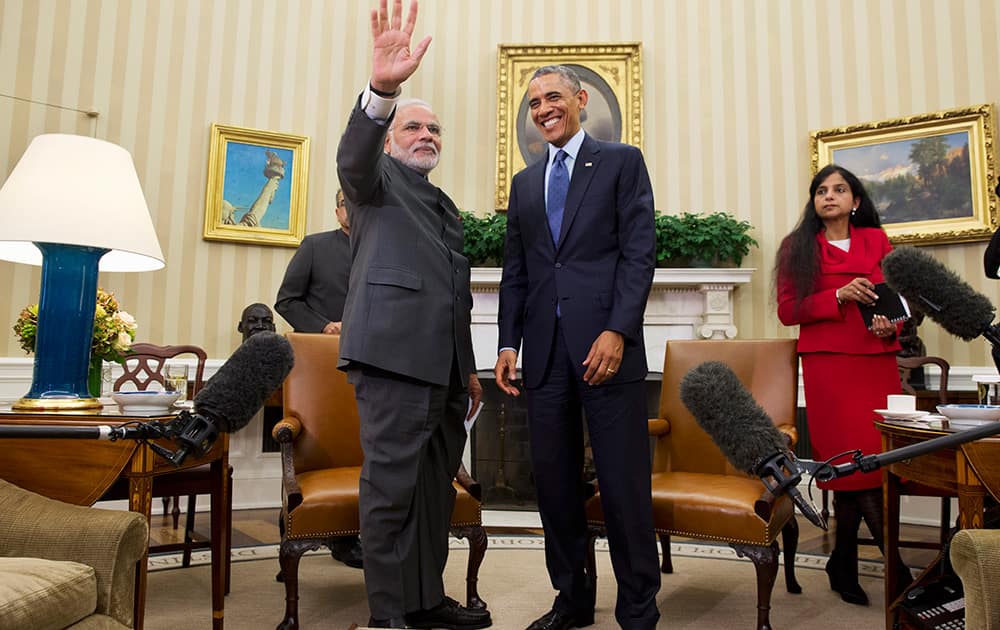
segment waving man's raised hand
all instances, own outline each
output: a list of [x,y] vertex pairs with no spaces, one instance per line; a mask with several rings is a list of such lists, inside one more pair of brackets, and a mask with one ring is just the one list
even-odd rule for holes
[[373,41],[373,61],[371,83],[373,88],[380,91],[395,93],[400,85],[415,72],[431,41],[431,37],[427,36],[412,49],[410,47],[418,9],[418,0],[411,0],[409,13],[404,27],[402,23],[402,0],[393,0],[393,16],[389,16],[387,0],[380,0],[380,9],[371,11],[371,26]]

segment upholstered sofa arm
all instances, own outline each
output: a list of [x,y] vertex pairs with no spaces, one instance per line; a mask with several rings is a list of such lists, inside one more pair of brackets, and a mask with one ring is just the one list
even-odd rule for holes
[[26,557],[77,562],[94,568],[97,581],[97,612],[111,617],[128,627],[132,627],[137,562],[145,555],[148,543],[148,526],[145,518],[139,513],[72,505],[44,497],[0,479],[0,557]]
[[957,532],[950,543],[950,560],[963,585],[966,608],[965,628],[994,629],[1000,628],[1000,590],[996,589],[1000,581],[1000,530],[970,529]]

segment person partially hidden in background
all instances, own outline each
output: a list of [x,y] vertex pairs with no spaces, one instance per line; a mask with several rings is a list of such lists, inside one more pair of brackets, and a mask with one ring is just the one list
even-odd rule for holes
[[338,189],[336,193],[336,215],[341,228],[306,236],[289,263],[277,295],[275,309],[297,332],[312,333],[339,334],[349,282],[351,261],[350,224],[343,191]]
[[[344,307],[348,290],[351,262],[350,225],[343,191],[339,188],[336,192],[336,204],[335,213],[341,228],[306,236],[289,263],[275,301],[275,309],[293,328],[295,332],[308,333],[340,334]],[[352,568],[363,568],[362,552],[359,536],[331,538],[329,546],[332,557]]]
[[244,343],[250,337],[258,332],[265,331],[275,332],[276,328],[274,323],[273,314],[270,307],[262,303],[254,303],[249,305],[242,311],[240,319],[238,323],[237,329],[242,335]]
[[[821,169],[810,182],[809,198],[797,227],[782,240],[774,267],[778,317],[785,326],[799,325],[798,351],[801,361],[809,432],[814,460],[823,461],[846,451],[881,452],[880,432],[874,427],[872,410],[885,407],[888,395],[902,392],[896,356],[899,349],[898,326],[882,315],[874,315],[870,329],[865,324],[857,304],[871,304],[877,297],[873,287],[884,280],[880,263],[892,249],[875,206],[860,180],[845,168],[832,164]],[[830,586],[846,603],[868,605],[870,600],[858,582],[858,532],[862,518],[883,552],[883,501],[881,472],[877,471],[817,483],[821,489],[833,491],[836,522],[835,544],[826,567]],[[912,576],[901,559],[897,559],[900,589],[912,582]]]

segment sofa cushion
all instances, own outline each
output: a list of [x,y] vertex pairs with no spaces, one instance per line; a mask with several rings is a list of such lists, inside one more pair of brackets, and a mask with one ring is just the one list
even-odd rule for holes
[[95,612],[97,603],[97,583],[94,568],[76,562],[47,560],[34,558],[0,557],[0,626],[6,630],[36,630],[46,628],[65,628]]

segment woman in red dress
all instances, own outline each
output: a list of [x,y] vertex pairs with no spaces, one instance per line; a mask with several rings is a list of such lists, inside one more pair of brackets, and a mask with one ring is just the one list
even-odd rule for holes
[[[859,448],[865,455],[882,451],[879,433],[873,425],[874,409],[886,407],[886,395],[901,393],[896,357],[898,349],[897,326],[879,314],[867,329],[856,303],[871,304],[876,298],[874,285],[883,281],[881,260],[892,250],[876,210],[860,180],[844,168],[831,164],[819,171],[810,184],[810,199],[797,226],[782,242],[775,265],[779,320],[785,325],[799,325],[798,351],[801,359],[809,430],[814,460],[821,461]],[[883,548],[881,473],[876,471],[818,483],[819,487],[833,491],[836,522],[835,545],[826,567],[832,588],[848,603],[867,605],[869,599],[858,583],[858,529],[863,518],[879,547]],[[912,580],[908,570],[900,561],[902,585]]]

